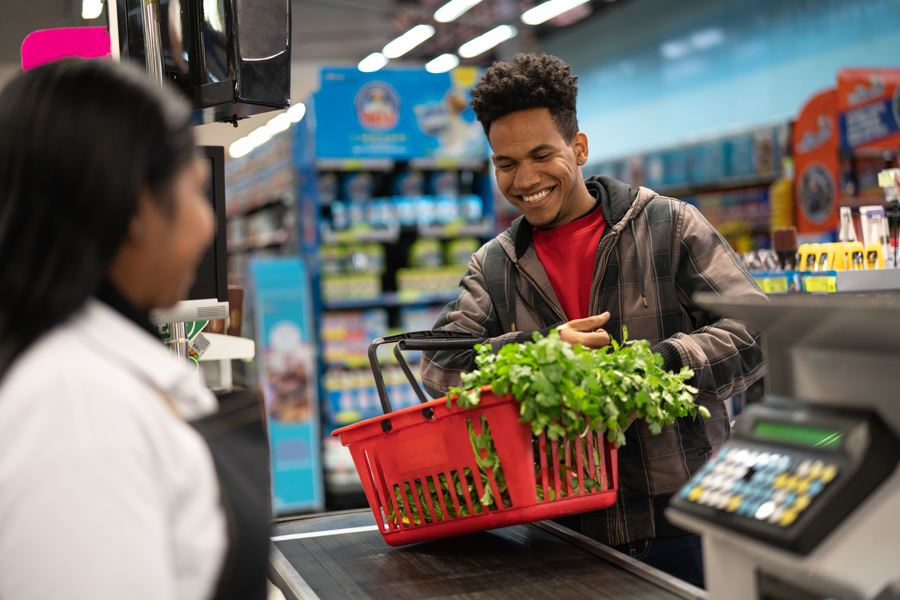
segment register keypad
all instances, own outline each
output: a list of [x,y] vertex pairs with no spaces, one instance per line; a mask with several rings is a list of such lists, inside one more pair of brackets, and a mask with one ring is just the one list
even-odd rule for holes
[[737,447],[727,447],[702,467],[679,493],[681,497],[691,502],[782,527],[789,527],[839,473],[837,465],[819,460],[809,459],[798,460],[788,455]]

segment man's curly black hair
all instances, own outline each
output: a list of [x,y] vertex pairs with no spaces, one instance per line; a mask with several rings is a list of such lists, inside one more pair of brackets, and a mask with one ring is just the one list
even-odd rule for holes
[[520,54],[515,56],[511,62],[497,62],[487,69],[480,81],[472,90],[473,110],[487,135],[494,120],[513,112],[531,108],[548,108],[558,130],[565,140],[570,141],[578,131],[576,111],[577,77],[571,74],[570,66],[555,56],[544,54]]

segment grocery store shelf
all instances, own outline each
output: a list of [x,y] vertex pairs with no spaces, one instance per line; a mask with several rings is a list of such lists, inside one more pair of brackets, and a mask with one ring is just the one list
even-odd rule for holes
[[400,234],[400,230],[398,227],[376,228],[354,229],[339,231],[335,231],[326,225],[321,228],[321,239],[322,243],[352,243],[381,242],[392,243],[396,242]]
[[423,294],[412,296],[390,292],[377,297],[366,299],[352,299],[333,301],[325,300],[324,310],[343,310],[363,308],[425,305],[430,304],[444,304],[456,299],[458,295],[458,291],[433,294]]
[[[318,170],[327,171],[391,171],[399,161],[388,159],[334,159],[325,158],[316,160],[315,165]],[[431,157],[413,159],[408,162],[409,168],[423,170],[480,170],[485,168],[487,164],[487,159],[457,158],[436,158]]]
[[459,222],[430,225],[421,224],[413,227],[400,227],[396,226],[375,228],[363,227],[353,228],[336,232],[326,225],[321,226],[321,243],[354,243],[377,242],[392,243],[396,242],[403,231],[412,230],[416,231],[419,237],[443,239],[451,239],[461,237],[488,237],[493,236],[494,230],[493,222],[488,219],[474,223]]
[[226,207],[226,215],[228,218],[245,215],[249,214],[268,207],[281,205],[286,207],[292,200],[285,196],[267,196],[242,205],[231,205]]
[[394,161],[387,159],[323,159],[316,160],[315,165],[318,170],[329,171],[390,171],[394,165]]
[[[367,357],[361,356],[356,358],[348,360],[347,359],[341,360],[325,359],[324,362],[327,367],[337,367],[352,370],[370,370],[370,364]],[[397,366],[399,362],[390,354],[386,354],[380,358],[379,363],[382,367]],[[409,354],[405,356],[408,365],[415,365],[419,363],[419,359],[414,355]]]
[[244,241],[232,242],[227,242],[227,248],[228,252],[241,252],[252,249],[260,249],[273,246],[278,246],[286,243],[289,239],[289,233],[285,230],[276,230],[269,233],[251,237]]
[[836,271],[837,282],[836,284],[838,292],[900,291],[900,269],[880,269],[864,271]]
[[484,168],[487,163],[486,159],[466,159],[444,158],[422,158],[410,160],[409,164],[410,168],[425,170],[478,170]]
[[692,184],[690,183],[674,185],[660,186],[653,189],[659,193],[672,196],[690,195],[708,192],[724,191],[757,186],[770,185],[781,176],[780,172],[761,175],[730,177],[725,177],[712,182]]
[[476,223],[453,223],[441,225],[421,225],[418,227],[419,235],[423,237],[442,238],[469,237],[487,237],[493,235],[493,222],[486,220]]

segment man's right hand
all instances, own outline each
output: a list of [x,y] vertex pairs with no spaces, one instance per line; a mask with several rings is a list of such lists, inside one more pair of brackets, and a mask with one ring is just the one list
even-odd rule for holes
[[559,333],[562,340],[574,345],[579,344],[592,349],[603,347],[609,344],[610,340],[609,334],[602,328],[610,318],[610,314],[608,311],[598,315],[592,316],[585,318],[572,320],[566,323],[559,329]]

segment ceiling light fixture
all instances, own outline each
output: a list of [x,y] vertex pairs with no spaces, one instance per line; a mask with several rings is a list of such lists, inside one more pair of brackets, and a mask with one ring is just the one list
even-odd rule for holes
[[532,25],[538,25],[550,20],[589,1],[590,0],[550,0],[534,7],[523,13],[521,19],[525,24]]
[[425,68],[429,73],[443,73],[451,70],[459,65],[459,58],[454,54],[448,52],[437,57],[426,63]]
[[481,2],[481,0],[451,0],[442,6],[434,13],[433,17],[437,22],[442,23],[452,22],[473,7]]
[[229,155],[233,158],[237,159],[242,157],[249,153],[253,149],[247,137],[243,137],[230,144],[229,149]]
[[288,117],[291,123],[297,123],[301,121],[305,115],[307,110],[305,104],[301,102],[299,102],[291,106],[285,113]]
[[377,71],[384,67],[389,62],[387,57],[380,52],[374,52],[369,55],[360,61],[357,68],[362,72],[368,73]]
[[389,59],[396,59],[410,51],[430,38],[434,35],[435,31],[434,26],[423,24],[419,24],[397,38],[385,45],[382,51],[383,55]]
[[459,55],[465,58],[471,58],[477,56],[514,37],[517,35],[517,29],[509,25],[500,25],[460,46],[459,51]]

